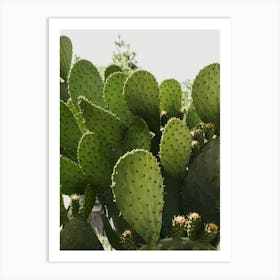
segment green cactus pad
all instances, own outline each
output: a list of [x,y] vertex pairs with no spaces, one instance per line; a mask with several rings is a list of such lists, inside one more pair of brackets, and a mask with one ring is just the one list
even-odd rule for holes
[[93,104],[84,97],[79,97],[79,106],[81,110],[83,118],[85,119],[88,129],[100,136],[104,138],[110,144],[114,147],[119,146],[125,130],[125,126],[120,122],[119,118],[110,112],[106,111],[103,109]]
[[104,73],[104,77],[105,81],[107,80],[109,76],[116,72],[122,72],[122,68],[120,66],[113,64],[111,65],[110,65],[105,69]]
[[63,156],[60,156],[60,177],[61,193],[66,195],[79,194],[83,194],[87,183],[86,178],[83,173],[81,168],[78,164]]
[[182,205],[185,213],[193,211],[200,213],[202,217],[211,222],[215,222],[219,226],[219,209],[216,208],[217,203],[220,199],[220,141],[218,137],[217,139],[209,141],[202,149],[198,155],[193,159],[189,166],[188,174],[182,186]]
[[99,135],[88,132],[83,135],[79,144],[78,155],[80,164],[91,184],[97,187],[102,187],[110,185],[112,170],[113,170],[114,160],[112,151],[104,138],[100,137]]
[[191,135],[189,130],[181,120],[175,118],[171,118],[168,122],[164,129],[161,140],[160,147],[160,155],[161,163],[165,171],[171,176],[175,178],[183,178],[189,161],[192,149],[191,142]]
[[107,80],[104,86],[104,96],[109,107],[111,112],[120,118],[120,119],[124,124],[128,125],[132,121],[133,115],[129,109],[123,95],[123,87],[128,75],[121,73],[118,72],[111,75]]
[[89,224],[85,221],[81,220],[78,218],[74,218],[60,231],[60,249],[63,250],[104,250],[102,245],[98,239],[94,231]]
[[91,212],[93,207],[95,204],[96,198],[96,194],[95,189],[91,186],[87,186],[85,190],[83,203],[83,207],[81,211],[82,218],[85,220],[88,218]]
[[169,80],[165,80],[160,84],[159,88],[160,92],[160,107],[161,111],[165,111],[169,113],[171,116],[175,116],[180,109],[181,109],[182,91],[180,83],[177,80],[173,79],[167,79]]
[[192,96],[195,108],[200,117],[203,122],[208,123],[206,122],[214,123],[217,128],[219,128],[220,118],[220,64],[216,63],[209,65],[205,67],[199,72],[194,81],[192,89]]
[[151,131],[155,133],[158,133],[160,125],[160,107],[159,90],[157,82],[155,78],[152,74],[144,70],[140,70],[133,73],[126,81],[124,88],[124,96],[130,110],[136,115],[143,118],[147,123]]
[[70,109],[65,102],[61,101],[60,102],[60,153],[71,159],[75,161],[77,161],[77,149],[80,138],[82,134],[79,128],[75,118]]
[[103,82],[97,69],[90,61],[84,60],[78,60],[74,65],[71,70],[69,80],[69,90],[71,98],[76,106],[78,100],[77,100],[79,96],[85,96],[89,100],[100,107],[104,107],[105,103],[103,95]]
[[201,123],[203,123],[202,122],[194,107],[193,102],[188,109],[186,113],[186,124],[188,127],[188,128],[192,129]]
[[144,120],[142,118],[136,117],[133,120],[133,121],[129,127],[126,131],[124,136],[123,143],[122,147],[124,152],[130,151],[137,148],[140,149],[150,150],[151,144],[151,140],[154,134],[150,132],[148,127]]
[[64,205],[62,194],[60,194],[60,225],[64,225],[63,226],[68,223],[69,219],[67,213],[67,211]]
[[67,105],[71,111],[76,120],[78,126],[81,132],[84,133],[88,131],[85,121],[82,116],[80,111],[79,108],[76,107],[72,101],[72,100],[70,97],[67,102]]
[[63,81],[65,82],[61,82],[60,80],[60,99],[65,102],[67,102],[68,98],[69,100],[68,87],[67,82]]
[[144,150],[137,149],[127,153],[119,159],[114,168],[114,171],[112,177],[112,187],[118,207],[126,220],[145,241],[149,244],[157,244],[162,223],[163,197],[163,179],[161,175],[160,168],[156,159],[151,153]]
[[60,36],[60,77],[67,81],[68,76],[71,65],[72,59],[72,44],[70,39],[66,36]]

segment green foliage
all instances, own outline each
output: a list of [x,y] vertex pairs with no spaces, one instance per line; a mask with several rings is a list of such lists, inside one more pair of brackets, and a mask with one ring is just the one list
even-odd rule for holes
[[[219,207],[220,197],[219,128],[219,64],[208,65],[199,72],[193,84],[188,80],[181,84],[174,79],[165,80],[158,86],[155,76],[144,70],[137,70],[137,65],[132,63],[136,55],[128,50],[129,46],[119,38],[116,44],[118,52],[114,54],[114,63],[104,70],[104,84],[97,67],[87,60],[75,59],[74,64],[66,67],[61,81],[60,124],[60,204],[61,250],[102,250],[103,248],[88,222],[97,198],[101,206],[104,235],[115,250],[215,250],[219,240],[220,211]],[[70,207],[66,210],[63,203],[62,194],[72,197]],[[61,60],[66,61],[70,49],[62,48]]]
[[104,80],[108,80],[106,79],[111,75],[116,72],[122,72],[122,68],[120,66],[113,64],[112,64],[107,67],[106,68],[104,72]]
[[214,63],[203,68],[196,77],[193,84],[192,91],[192,97],[196,110],[200,117],[203,122],[210,123],[214,123],[217,129],[219,129],[220,119],[220,64]]
[[77,151],[78,143],[82,134],[80,129],[79,128],[75,118],[72,113],[67,104],[62,101],[60,101],[60,153],[73,160],[73,161],[77,161]]
[[81,168],[78,164],[63,156],[60,156],[60,177],[61,193],[66,195],[77,194],[83,194],[87,183],[87,180]]
[[153,156],[152,154],[144,150],[134,150],[122,156],[115,166],[112,178],[112,187],[116,202],[124,217],[128,222],[145,241],[149,244],[155,244],[158,240],[162,222],[163,196],[163,180],[157,160]]
[[148,127],[144,120],[142,118],[136,117],[135,117],[130,125],[126,131],[123,139],[123,143],[122,147],[124,152],[130,151],[134,149],[144,149],[149,151],[151,146],[151,140],[154,134],[150,132]]
[[119,118],[110,112],[102,108],[97,106],[89,101],[83,97],[79,97],[79,106],[81,110],[83,118],[85,119],[88,129],[106,140],[110,144],[114,147],[119,146],[123,136],[125,130],[125,126],[120,122]]
[[85,221],[83,221],[79,218],[73,218],[70,222],[66,224],[63,228],[60,233],[60,249],[63,250],[104,250],[102,245],[98,239],[90,225]]
[[97,106],[104,107],[105,103],[103,95],[103,82],[101,77],[97,69],[90,61],[84,60],[78,60],[73,66],[70,73],[69,82],[68,80],[69,86],[69,92],[73,102],[77,105],[79,95],[80,96],[84,96],[90,101],[94,102]]
[[157,82],[155,78],[152,74],[144,70],[140,70],[133,73],[126,81],[124,88],[124,96],[129,108],[133,114],[142,118],[146,121],[151,131],[155,133],[158,133],[160,126],[160,109],[159,90]]
[[177,113],[177,112],[181,110],[182,95],[182,91],[180,83],[177,80],[173,79],[168,79],[170,80],[165,80],[161,83],[159,88],[160,92],[160,110],[168,112],[171,116],[175,117]]
[[113,168],[114,164],[114,158],[111,150],[109,144],[107,144],[105,139],[94,133],[88,132],[82,136],[81,140],[79,144],[79,161],[82,169],[93,185],[98,187],[102,187],[110,185],[110,181]]
[[182,121],[175,118],[171,118],[168,122],[164,129],[161,140],[160,147],[160,157],[161,163],[165,171],[170,175],[175,178],[183,178],[186,170],[191,153],[192,148],[191,145],[191,136],[190,132],[187,128]]
[[123,73],[118,72],[111,75],[107,80],[104,86],[104,95],[109,108],[112,113],[119,117],[120,121],[124,123],[125,125],[129,125],[133,118],[133,114],[131,113],[125,100],[123,94],[123,88],[128,75]]
[[70,39],[66,36],[61,36],[60,39],[60,77],[65,81],[67,81],[68,76],[71,64],[72,58],[72,43]]
[[207,219],[216,223],[219,224],[219,212],[216,206],[217,203],[220,199],[220,141],[218,137],[217,139],[210,141],[203,147],[198,155],[194,158],[189,167],[188,174],[182,187],[183,208],[185,212],[195,211],[198,212]]

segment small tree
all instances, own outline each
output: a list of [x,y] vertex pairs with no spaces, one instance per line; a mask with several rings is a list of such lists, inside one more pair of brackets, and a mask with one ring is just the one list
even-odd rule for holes
[[123,40],[122,39],[120,34],[119,33],[118,38],[114,43],[117,50],[113,52],[113,63],[119,66],[123,69],[124,72],[129,74],[138,68],[137,62],[136,59],[136,54],[135,52],[130,50],[130,44],[127,43]]

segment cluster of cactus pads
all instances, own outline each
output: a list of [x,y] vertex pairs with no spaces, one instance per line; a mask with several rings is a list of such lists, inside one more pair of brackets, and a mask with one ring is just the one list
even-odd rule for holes
[[[80,59],[73,63],[72,44],[68,37],[61,35],[60,42],[60,209],[60,250],[103,250],[104,248],[90,222],[90,214],[97,200],[100,202],[104,234],[114,250],[216,250],[219,243],[220,223],[220,136],[220,65],[216,63],[206,66],[197,74],[192,87],[192,105],[188,108],[182,108],[182,91],[180,83],[174,79],[165,80],[159,84],[154,76],[147,71],[137,69],[130,75],[125,74],[119,65],[110,65],[105,71],[104,77],[101,76],[94,64],[87,60]],[[64,195],[71,197],[70,207],[66,209],[63,200]]]

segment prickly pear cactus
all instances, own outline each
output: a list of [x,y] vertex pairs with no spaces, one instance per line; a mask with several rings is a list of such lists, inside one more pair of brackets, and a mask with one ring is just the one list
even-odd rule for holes
[[77,161],[77,149],[80,138],[82,134],[74,116],[69,108],[65,102],[61,101],[60,102],[60,153],[66,156],[74,161]]
[[124,152],[130,151],[134,149],[145,149],[149,151],[151,146],[151,140],[154,134],[150,132],[148,127],[146,123],[142,118],[136,117],[135,117],[129,127],[126,131],[123,139],[123,143],[122,147]]
[[70,222],[66,224],[63,228],[60,233],[60,249],[63,250],[104,250],[102,245],[95,234],[94,230],[91,227],[87,222],[82,220],[79,218],[73,218]]
[[81,215],[84,220],[87,220],[91,212],[94,205],[95,205],[96,199],[96,193],[95,189],[91,186],[88,185],[85,189],[84,197],[83,202],[83,206],[81,210]]
[[98,106],[103,107],[105,106],[105,103],[103,95],[103,82],[97,69],[90,61],[84,60],[78,60],[73,66],[70,73],[69,82],[68,80],[69,86],[69,92],[73,102],[77,106],[78,98],[79,96],[83,96]]
[[121,157],[115,166],[112,178],[112,187],[116,202],[120,210],[124,217],[140,236],[150,245],[156,244],[159,238],[162,222],[163,198],[163,180],[157,160],[151,153],[144,150],[134,150]]
[[174,117],[181,108],[182,95],[182,91],[180,83],[177,80],[173,79],[168,79],[170,80],[165,80],[161,83],[159,87],[160,93],[160,110],[168,112],[170,115]]
[[196,211],[208,220],[215,222],[219,225],[219,211],[216,206],[218,201],[220,200],[220,141],[218,137],[217,139],[208,142],[190,164],[188,174],[182,186],[182,205],[185,212]]
[[191,135],[188,129],[181,120],[175,118],[171,118],[168,122],[163,131],[160,146],[160,157],[161,163],[165,171],[170,175],[176,178],[183,178],[189,161],[192,149],[191,142]]
[[122,72],[122,68],[120,66],[113,64],[112,64],[107,67],[106,68],[104,72],[104,80],[106,81],[109,76],[116,72]]
[[203,122],[208,123],[214,123],[219,130],[220,118],[220,64],[215,63],[209,65],[205,67],[199,72],[194,81],[192,89],[192,96],[195,108]]
[[85,119],[88,129],[103,138],[110,144],[114,147],[119,146],[120,143],[123,137],[124,131],[125,131],[125,127],[115,115],[92,103],[85,98],[80,96],[79,101],[79,106],[81,110],[83,118]]
[[60,156],[60,177],[61,193],[66,195],[79,194],[83,194],[87,183],[87,180],[81,168],[78,164],[63,156]]
[[60,39],[60,77],[63,78],[64,81],[67,81],[72,59],[72,43],[70,39],[66,36],[61,36]]
[[81,140],[79,144],[79,148],[78,152],[79,162],[81,166],[83,171],[86,175],[92,185],[98,187],[102,187],[110,185],[110,181],[113,168],[114,164],[114,159],[112,151],[108,143],[106,146],[106,140],[100,137],[96,134],[89,132],[82,136]]
[[111,75],[107,80],[104,86],[104,95],[107,103],[112,113],[119,117],[120,121],[122,121],[125,125],[129,125],[133,119],[133,115],[129,109],[123,95],[123,88],[128,75],[121,73],[118,72]]
[[140,70],[135,72],[130,76],[128,78],[124,86],[124,96],[130,110],[133,114],[140,117],[144,119],[153,133],[158,133],[160,126],[160,107],[159,90],[157,82],[155,78],[152,74],[144,70]]

